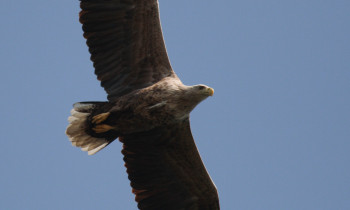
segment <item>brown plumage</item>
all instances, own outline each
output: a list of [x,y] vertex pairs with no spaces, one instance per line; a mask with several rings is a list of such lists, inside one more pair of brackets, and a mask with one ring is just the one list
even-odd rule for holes
[[117,138],[123,143],[123,153],[128,175],[139,209],[183,209],[214,210],[219,209],[219,203],[217,191],[203,164],[196,147],[191,133],[189,121],[189,114],[200,102],[213,94],[213,89],[204,85],[184,86],[172,69],[166,51],[161,30],[157,0],[81,0],[81,7],[80,20],[95,69],[95,73],[108,94],[108,102],[86,102],[76,103],[69,118],[70,123],[66,132],[74,146],[80,147],[91,155],[101,150]]

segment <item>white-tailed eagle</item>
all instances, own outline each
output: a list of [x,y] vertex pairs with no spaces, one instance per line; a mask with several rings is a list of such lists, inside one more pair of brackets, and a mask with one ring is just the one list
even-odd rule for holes
[[105,147],[117,138],[123,143],[122,152],[133,192],[136,196],[139,209],[150,210],[160,209],[164,210],[177,209],[219,210],[219,202],[217,190],[202,162],[191,133],[189,121],[189,115],[196,105],[214,93],[213,89],[204,85],[187,86],[183,84],[172,69],[167,54],[162,34],[157,0],[81,0],[80,20],[91,56],[97,77],[108,94],[108,102],[82,102],[74,104],[66,133],[73,145],[79,147],[90,155],[94,154]]

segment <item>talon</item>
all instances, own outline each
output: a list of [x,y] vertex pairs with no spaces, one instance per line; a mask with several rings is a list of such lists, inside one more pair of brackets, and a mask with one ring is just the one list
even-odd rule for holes
[[97,115],[92,118],[92,123],[97,124],[99,124],[107,119],[110,114],[110,112],[106,112],[108,113],[102,113]]
[[93,130],[97,133],[103,133],[108,131],[114,129],[114,127],[106,124],[101,124],[91,129]]

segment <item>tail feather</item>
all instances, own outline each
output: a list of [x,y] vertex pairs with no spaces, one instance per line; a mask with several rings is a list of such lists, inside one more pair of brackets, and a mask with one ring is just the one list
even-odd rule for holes
[[66,133],[70,140],[73,146],[80,147],[83,151],[87,151],[88,155],[92,155],[96,153],[105,147],[113,141],[118,136],[114,135],[112,139],[110,135],[105,137],[101,136],[95,137],[97,136],[92,136],[93,131],[91,129],[91,123],[88,121],[91,119],[90,115],[98,109],[102,107],[109,102],[81,102],[73,105],[73,109],[71,111],[71,116],[68,117],[69,124],[66,130]]

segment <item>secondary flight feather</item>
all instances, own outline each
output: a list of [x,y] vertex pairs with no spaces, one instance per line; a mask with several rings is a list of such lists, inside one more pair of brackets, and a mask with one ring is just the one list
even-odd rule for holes
[[219,201],[216,188],[204,166],[197,149],[190,130],[189,117],[190,112],[202,101],[215,93],[213,89],[204,85],[187,86],[183,84],[172,69],[167,55],[160,24],[158,4],[158,0],[81,0],[80,21],[83,25],[84,36],[87,42],[97,77],[108,94],[108,102],[82,102],[74,104],[66,132],[73,145],[79,147],[90,155],[94,154],[99,151],[118,138],[123,144],[122,152],[133,192],[139,209],[184,209],[215,210],[219,209]]

